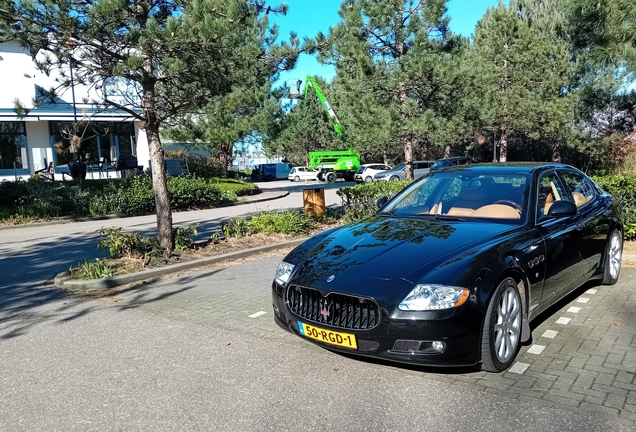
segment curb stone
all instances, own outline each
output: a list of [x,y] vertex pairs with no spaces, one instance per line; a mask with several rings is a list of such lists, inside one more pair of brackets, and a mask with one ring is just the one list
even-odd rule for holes
[[[132,217],[147,216],[153,215],[141,215],[129,216],[118,214],[114,214],[112,215],[108,215],[74,218],[68,217],[64,217],[49,221],[12,225],[8,225],[0,226],[0,230],[18,229],[54,225],[67,224],[79,222],[98,221],[103,220],[120,219]],[[243,201],[239,200],[229,205],[221,205],[212,209],[236,206],[274,200],[286,197],[291,193],[287,191],[278,195],[271,197]],[[197,209],[200,210],[212,210],[210,209]],[[247,197],[254,196],[259,196],[257,195],[250,195]],[[242,199],[246,197],[238,197]]]
[[132,273],[100,279],[84,280],[74,280],[70,278],[69,272],[62,272],[55,276],[53,285],[59,288],[92,289],[97,289],[110,288],[147,279],[191,269],[208,265],[227,260],[242,258],[291,246],[297,246],[308,238],[302,238],[285,242],[261,246],[250,249],[246,249],[215,256],[207,257],[185,262],[173,264]]

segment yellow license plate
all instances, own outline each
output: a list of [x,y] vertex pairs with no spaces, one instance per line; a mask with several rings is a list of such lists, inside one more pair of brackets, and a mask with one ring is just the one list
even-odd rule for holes
[[300,334],[309,338],[333,345],[354,349],[357,349],[357,342],[354,334],[345,333],[324,329],[300,322],[299,321],[298,326]]

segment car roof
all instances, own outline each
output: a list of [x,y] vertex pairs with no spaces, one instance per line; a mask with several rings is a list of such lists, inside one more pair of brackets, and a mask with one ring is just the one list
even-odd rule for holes
[[547,162],[508,162],[504,163],[494,162],[456,166],[446,169],[443,172],[458,171],[481,171],[485,172],[500,171],[504,172],[517,173],[521,172],[525,173],[529,173],[551,169],[578,169],[567,164]]
[[438,159],[438,161],[443,160],[452,160],[467,159],[471,159],[471,157],[467,156],[458,156],[454,157],[451,157]]

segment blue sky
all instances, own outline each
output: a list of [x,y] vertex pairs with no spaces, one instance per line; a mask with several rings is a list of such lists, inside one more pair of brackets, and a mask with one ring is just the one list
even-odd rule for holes
[[[287,15],[273,17],[273,21],[280,26],[279,34],[281,39],[289,39],[289,31],[296,31],[301,39],[305,36],[313,37],[319,31],[327,34],[330,27],[339,21],[338,11],[342,0],[323,0],[319,1],[297,0],[287,0],[289,7]],[[467,36],[472,36],[478,20],[482,17],[488,7],[497,5],[497,0],[450,0],[447,5],[451,31]],[[335,72],[333,67],[319,64],[314,56],[302,55],[293,71],[281,73],[280,81],[303,79],[308,75],[318,75],[328,80],[332,79]]]

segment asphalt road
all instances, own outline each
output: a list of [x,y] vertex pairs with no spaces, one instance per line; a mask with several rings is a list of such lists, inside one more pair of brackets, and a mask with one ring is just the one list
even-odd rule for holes
[[[144,297],[141,292],[131,300],[119,303],[80,299],[32,286],[23,286],[21,290],[0,289],[0,385],[2,400],[0,407],[0,431],[182,430],[187,431],[478,431],[621,431],[629,428],[604,420],[474,390],[468,386],[452,385],[428,379],[425,375],[341,356],[307,343],[299,344],[296,337],[274,338],[258,337],[247,331],[228,331],[211,324],[203,325],[149,312],[141,306]],[[218,272],[241,272],[239,266]],[[272,320],[270,314],[259,319]]]
[[[102,227],[119,227],[145,235],[156,235],[156,215],[145,216],[28,227],[0,230],[0,286],[47,280],[85,258],[90,259],[107,256],[107,251],[96,249],[99,238],[98,230]],[[324,188],[326,205],[340,205],[340,198],[335,194],[339,187],[348,186],[355,184],[338,182],[330,185],[314,183],[295,183],[285,180],[271,182],[259,182],[258,186],[265,191],[287,191],[291,193],[286,197],[270,201],[212,209],[173,213],[174,227],[200,224],[198,238],[204,238],[216,230],[221,222],[239,216],[244,216],[264,211],[298,208],[303,207],[302,189],[320,187]]]

